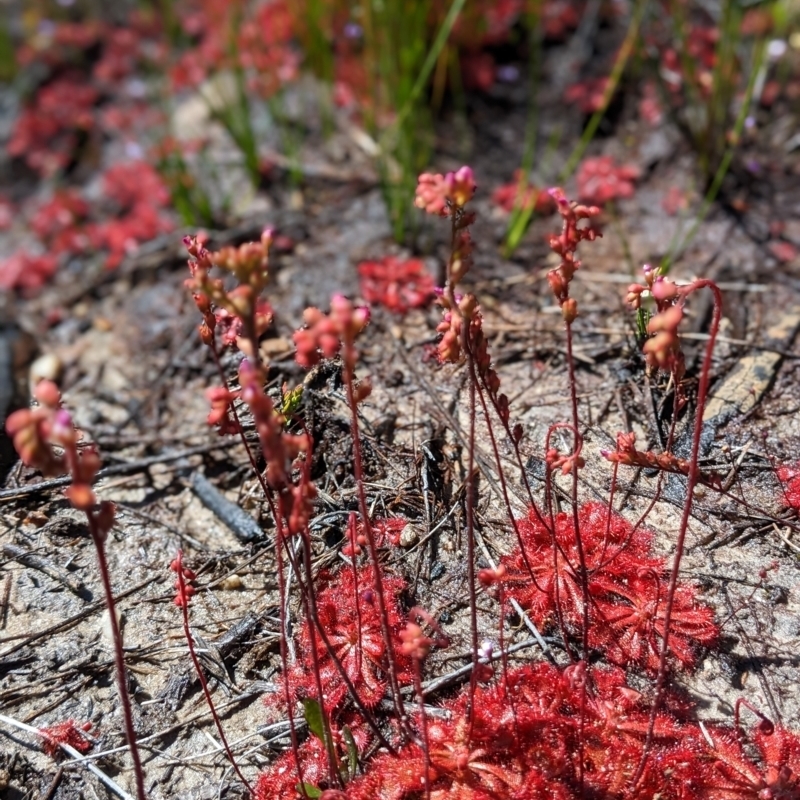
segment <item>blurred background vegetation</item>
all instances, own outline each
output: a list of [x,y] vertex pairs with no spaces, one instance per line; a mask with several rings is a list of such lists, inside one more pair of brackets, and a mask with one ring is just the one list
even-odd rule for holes
[[[159,0],[105,4],[88,0],[4,0],[0,27],[0,177],[0,233],[23,226],[33,245],[19,235],[7,241],[23,243],[0,264],[0,288],[33,291],[67,259],[100,253],[110,268],[143,243],[179,225],[216,227],[230,223],[262,188],[278,180],[298,190],[314,169],[308,157],[342,132],[360,151],[349,175],[371,174],[380,185],[395,240],[414,246],[416,232],[412,201],[417,175],[434,164],[443,142],[451,155],[470,158],[471,99],[482,94],[501,96],[511,85],[510,102],[525,105],[526,127],[521,151],[497,154],[516,169],[494,199],[509,213],[503,251],[509,256],[520,244],[534,215],[549,211],[542,188],[576,176],[584,200],[605,204],[628,194],[637,171],[585,156],[594,138],[607,133],[621,107],[653,126],[668,123],[679,130],[696,158],[697,183],[709,207],[756,112],[785,114],[796,127],[800,95],[800,4],[795,0],[261,0]],[[582,135],[572,142],[542,133],[544,116],[579,115]],[[246,175],[247,192],[231,176]],[[567,158],[552,157],[567,146]]]

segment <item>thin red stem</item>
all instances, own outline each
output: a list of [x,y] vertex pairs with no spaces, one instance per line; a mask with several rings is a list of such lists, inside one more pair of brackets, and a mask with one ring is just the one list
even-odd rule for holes
[[636,787],[643,774],[652,744],[657,713],[666,691],[670,625],[689,520],[692,511],[694,491],[700,476],[699,457],[703,427],[703,414],[709,389],[712,358],[721,319],[722,305],[722,295],[717,285],[706,279],[701,279],[694,282],[686,295],[701,288],[710,288],[714,297],[714,309],[698,387],[696,413],[686,492],[686,499],[681,519],[670,578],[667,591],[664,619],[664,634],[662,642],[656,686],[655,698],[651,709],[646,739],[641,759],[632,782],[632,787]]
[[406,727],[406,715],[398,678],[393,646],[393,635],[389,621],[377,548],[368,510],[365,488],[357,405],[354,394],[354,382],[352,368],[355,358],[355,351],[352,342],[345,342],[344,366],[344,375],[348,402],[351,412],[351,434],[353,441],[353,464],[360,512],[364,527],[369,553],[374,566],[374,578],[382,635],[385,644],[388,666],[388,673],[394,707],[401,726]]
[[184,632],[190,656],[200,683],[208,706],[216,728],[228,758],[236,774],[252,796],[253,792],[252,787],[241,771],[232,752],[223,729],[217,712],[201,665],[196,653],[192,635],[190,630],[188,608],[189,599],[186,593],[186,586],[182,564],[182,551],[179,550],[176,559],[176,570],[183,624]]
[[140,754],[137,746],[131,705],[127,684],[127,674],[125,665],[122,638],[117,619],[116,610],[105,551],[105,538],[99,529],[93,514],[90,510],[87,515],[90,534],[95,547],[105,596],[105,601],[109,616],[112,635],[118,690],[122,707],[125,732],[133,764],[137,800],[146,800],[144,784],[144,774]]
[[465,485],[467,567],[467,578],[469,597],[470,625],[470,641],[472,656],[472,669],[470,675],[470,688],[468,705],[466,715],[469,721],[469,737],[471,738],[474,721],[473,708],[475,691],[477,684],[479,662],[475,562],[475,522],[474,518],[475,488],[474,473],[476,424],[475,426],[476,408],[477,377],[474,358],[469,347],[468,332],[469,321],[464,319],[462,334],[464,340],[463,347],[466,356],[469,372],[469,415],[470,419],[468,443],[467,474]]

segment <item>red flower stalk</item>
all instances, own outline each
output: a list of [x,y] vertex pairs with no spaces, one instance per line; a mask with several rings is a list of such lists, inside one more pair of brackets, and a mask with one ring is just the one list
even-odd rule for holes
[[292,484],[292,465],[299,455],[307,450],[309,442],[305,434],[288,434],[284,429],[285,418],[276,409],[272,400],[262,389],[263,377],[261,370],[253,367],[249,359],[244,359],[239,367],[240,397],[252,413],[261,445],[262,452],[267,462],[266,480],[270,487],[281,492],[286,506],[284,510],[287,514],[291,514],[292,502],[291,495],[287,494],[288,487]]
[[352,370],[358,354],[351,344],[364,329],[369,321],[369,310],[364,307],[355,307],[345,296],[336,294],[331,298],[331,309],[328,315],[313,307],[307,308],[303,314],[305,327],[295,332],[293,337],[296,347],[296,359],[300,365],[310,369],[323,358],[332,358],[339,353],[344,345],[345,357]]
[[684,401],[681,389],[681,382],[685,372],[685,362],[678,333],[678,328],[683,316],[683,306],[688,295],[706,283],[698,281],[680,286],[667,278],[659,275],[657,270],[646,264],[643,268],[645,284],[631,284],[627,290],[626,301],[631,307],[639,310],[642,296],[650,296],[654,300],[657,313],[650,318],[647,329],[651,337],[644,342],[643,349],[648,364],[651,368],[663,370],[671,374],[676,386],[680,406]]
[[[259,243],[252,242],[243,244],[237,248],[227,247],[215,252],[208,251],[197,237],[185,237],[184,243],[191,257],[188,263],[191,276],[186,282],[203,317],[201,337],[205,343],[210,344],[218,324],[226,330],[226,343],[234,340],[241,351],[251,359],[256,359],[258,339],[271,322],[271,309],[261,297],[269,276],[269,252],[273,237],[271,229],[264,229]],[[211,278],[210,273],[214,266],[229,272],[236,278],[237,286],[229,292],[225,290],[222,280]]]
[[170,570],[176,573],[175,587],[176,591],[174,602],[182,611],[183,628],[188,648],[196,673],[201,684],[204,696],[227,756],[235,772],[244,785],[252,795],[253,789],[240,770],[229,744],[214,704],[205,675],[195,650],[194,643],[189,624],[188,608],[196,589],[188,583],[195,580],[196,576],[194,572],[183,565],[182,556],[182,551],[178,550],[176,557],[170,564]]
[[560,266],[548,273],[548,281],[555,297],[560,304],[565,321],[571,323],[577,315],[577,308],[569,296],[570,284],[581,262],[574,257],[578,246],[582,241],[593,241],[602,235],[593,227],[578,227],[579,222],[584,219],[590,219],[600,214],[600,209],[596,206],[588,206],[569,202],[561,188],[552,188],[549,193],[556,203],[557,209],[563,220],[562,233],[557,236],[550,237],[549,246],[562,260]]
[[89,530],[96,552],[113,639],[116,674],[126,734],[134,769],[137,799],[145,800],[144,775],[137,745],[127,681],[122,641],[105,550],[105,542],[115,520],[115,508],[113,503],[106,501],[98,502],[91,485],[100,467],[100,459],[94,447],[79,447],[79,433],[75,428],[70,414],[60,407],[61,399],[57,386],[50,381],[40,381],[33,393],[39,405],[32,409],[22,409],[11,414],[6,421],[6,429],[23,461],[28,465],[39,469],[48,476],[70,473],[73,481],[65,492],[72,505],[86,514]]
[[[620,432],[617,436],[617,447],[615,451],[601,450],[601,455],[608,461],[626,465],[652,469],[684,475],[688,475],[690,470],[690,462],[668,452],[662,453],[654,453],[650,451],[638,451],[635,446],[635,432],[624,433]],[[700,476],[700,481],[708,485],[721,486],[721,477],[716,473]]]

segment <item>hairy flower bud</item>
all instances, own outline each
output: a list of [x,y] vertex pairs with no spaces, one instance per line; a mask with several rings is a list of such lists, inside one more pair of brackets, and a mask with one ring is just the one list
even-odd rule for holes
[[571,324],[576,319],[578,312],[577,303],[575,299],[570,297],[568,298],[562,303],[561,308],[563,318],[567,324]]

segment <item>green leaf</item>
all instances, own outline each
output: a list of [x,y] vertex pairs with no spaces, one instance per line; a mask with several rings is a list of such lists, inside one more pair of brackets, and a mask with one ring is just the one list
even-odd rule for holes
[[317,787],[307,783],[305,783],[296,785],[296,791],[302,795],[303,794],[309,798],[318,798],[322,796],[322,791]]
[[303,391],[304,387],[301,383],[300,385],[284,394],[282,398],[281,412],[284,417],[289,418],[295,415],[301,407],[303,396]]
[[358,751],[357,746],[351,731],[347,725],[342,728],[342,735],[346,745],[348,760],[348,780],[352,780],[355,776],[358,765]]
[[325,726],[322,709],[320,703],[315,699],[311,698],[303,699],[304,713],[304,717],[308,726],[310,731],[322,741],[326,743]]

